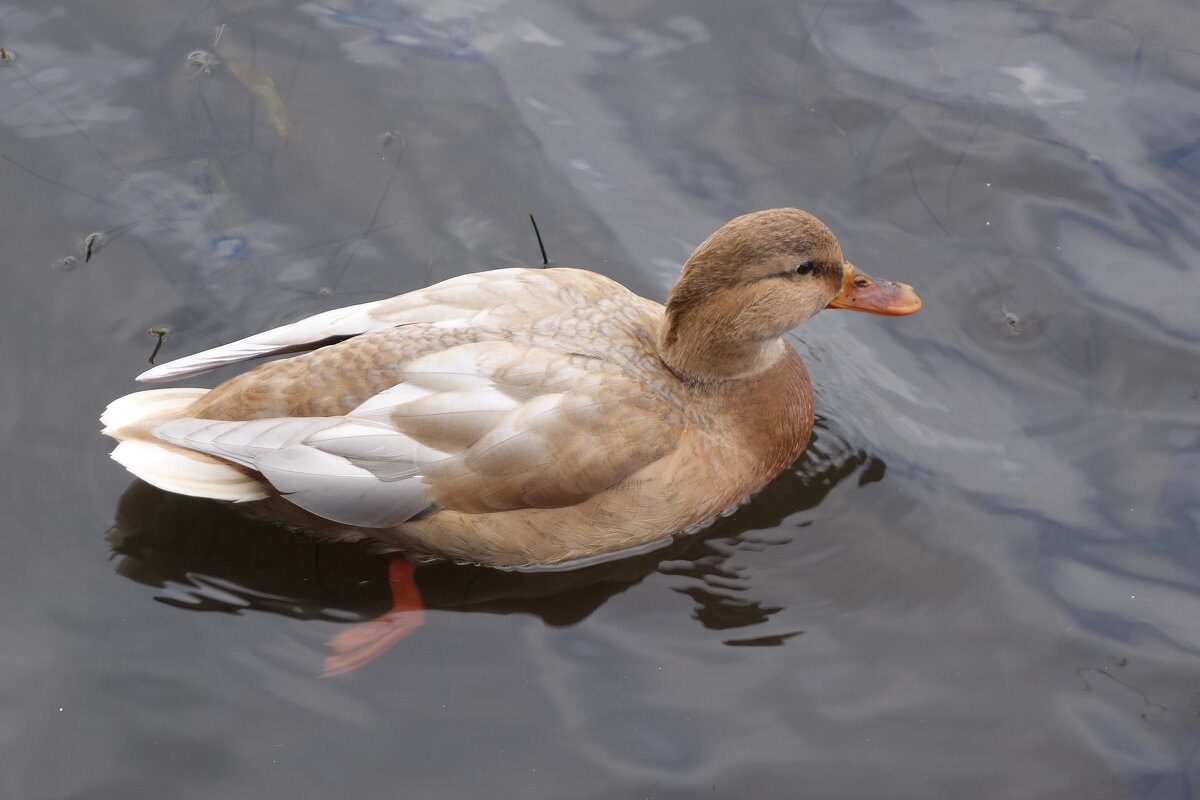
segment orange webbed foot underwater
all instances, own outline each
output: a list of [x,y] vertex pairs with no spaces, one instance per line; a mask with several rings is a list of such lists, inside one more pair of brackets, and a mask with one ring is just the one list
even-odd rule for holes
[[358,669],[370,662],[418,629],[425,622],[425,607],[414,579],[415,565],[405,557],[394,557],[389,564],[389,583],[393,600],[392,609],[374,620],[357,624],[339,633],[330,640],[329,646],[335,652],[324,660],[322,677],[331,677],[348,673]]

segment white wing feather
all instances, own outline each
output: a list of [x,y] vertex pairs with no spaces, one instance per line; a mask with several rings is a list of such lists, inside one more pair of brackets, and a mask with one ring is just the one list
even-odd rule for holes
[[156,426],[153,431],[154,437],[182,447],[216,456],[253,469],[258,468],[257,459],[262,455],[299,444],[309,435],[338,424],[341,418],[272,418],[243,421],[229,421],[186,418],[175,420]]
[[411,519],[429,507],[425,484],[416,480],[385,482],[370,472],[352,464],[345,459],[311,447],[291,447],[261,456],[256,460],[259,470],[270,483],[293,503],[326,519],[363,527],[390,527]]
[[[537,374],[547,359],[561,358],[560,354],[539,348],[492,342],[464,345],[414,360],[405,371],[406,381],[374,396],[344,416],[270,418],[241,421],[180,418],[154,427],[155,438],[190,450],[219,457],[259,472],[276,490],[301,507],[330,520],[358,526],[375,527],[398,524],[429,508],[428,487],[422,477],[433,466],[454,455],[425,445],[395,429],[395,418],[426,416],[443,417],[448,425],[489,432],[485,438],[500,441],[518,434],[522,421],[551,409],[559,395],[542,395],[523,404],[495,384],[495,369],[519,363],[521,373]],[[528,367],[518,359],[530,358]]]
[[[503,320],[509,313],[524,316],[531,300],[553,307],[561,304],[564,275],[553,276],[546,270],[510,268],[458,276],[418,291],[387,299],[331,310],[236,341],[156,366],[138,376],[137,380],[147,382],[167,381],[196,375],[229,364],[276,354],[311,349],[321,342],[334,338],[344,338],[407,324],[425,323],[448,328],[468,327],[485,318],[494,322]],[[577,270],[558,269],[554,272],[590,275]]]
[[158,425],[153,432],[156,438],[188,449],[217,456],[260,472],[279,492],[298,505],[321,516],[341,523],[370,527],[397,524],[428,508],[427,487],[420,477],[430,467],[449,455],[425,446],[398,432],[378,425],[343,421],[341,417],[323,418],[277,418],[240,421],[181,419]]
[[380,324],[372,319],[371,312],[386,301],[375,301],[325,312],[236,341],[153,367],[137,376],[137,381],[152,382],[172,380],[193,376],[225,365],[303,348],[328,339],[352,336],[394,325]]

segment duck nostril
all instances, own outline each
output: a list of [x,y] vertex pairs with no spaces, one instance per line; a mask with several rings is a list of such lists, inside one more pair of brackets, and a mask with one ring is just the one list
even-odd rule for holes
[[860,276],[854,277],[854,285],[858,288],[864,288],[871,285],[870,279],[865,276]]

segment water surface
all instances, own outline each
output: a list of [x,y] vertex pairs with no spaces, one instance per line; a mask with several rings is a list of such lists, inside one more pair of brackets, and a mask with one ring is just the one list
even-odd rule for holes
[[[13,798],[208,797],[864,798],[1191,797],[1200,771],[1200,490],[1200,314],[1196,313],[1200,204],[1200,62],[1194,6],[1180,2],[622,2],[70,2],[0,1],[0,238],[5,279],[0,356],[6,478],[0,485],[1,654],[0,795]],[[333,680],[318,677],[328,638],[389,606],[385,563],[363,548],[322,544],[243,520],[216,504],[172,497],[138,483],[109,459],[95,419],[108,401],[131,390],[164,327],[161,361],[326,309],[398,293],[468,271],[538,262],[526,212],[535,212],[554,263],[592,268],[662,300],[691,248],[725,220],[755,208],[797,205],[825,219],[863,270],[918,286],[926,310],[900,321],[829,311],[796,331],[794,341],[813,373],[822,421],[810,453],[739,512],[665,550],[575,573],[521,576],[440,564],[416,573],[430,611],[422,629],[362,670]]]

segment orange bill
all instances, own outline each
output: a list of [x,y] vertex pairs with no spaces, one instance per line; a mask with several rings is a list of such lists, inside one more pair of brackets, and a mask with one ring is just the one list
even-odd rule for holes
[[900,316],[915,313],[921,309],[922,303],[914,289],[909,285],[871,277],[859,271],[849,261],[845,265],[843,286],[841,291],[826,307],[854,310],[884,315]]

